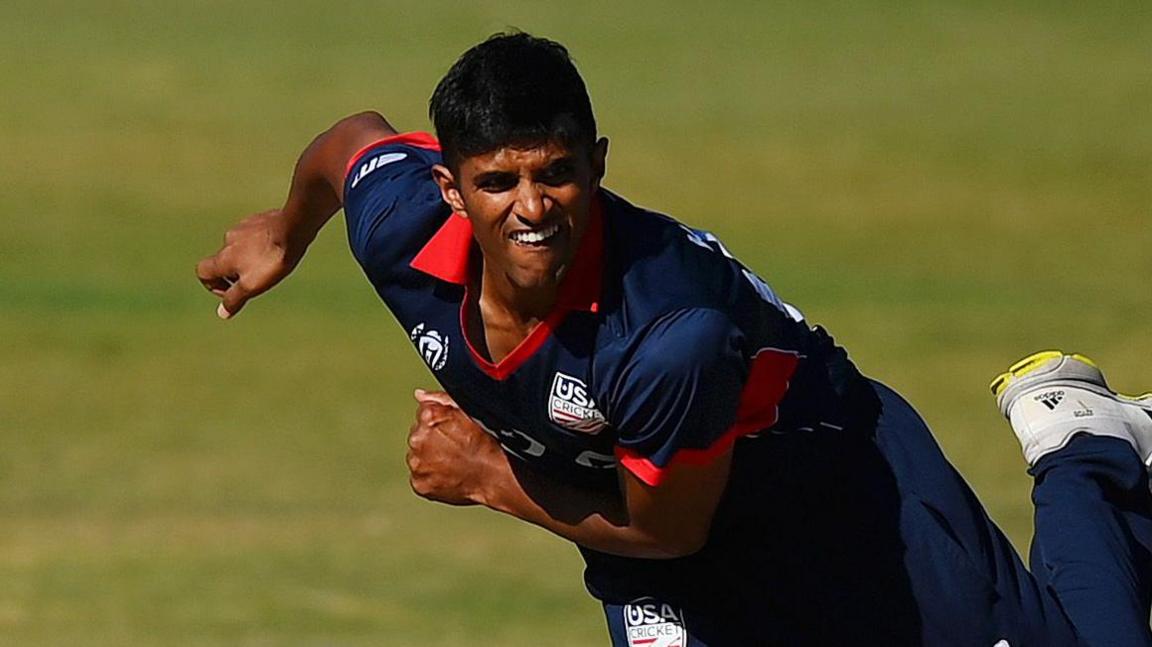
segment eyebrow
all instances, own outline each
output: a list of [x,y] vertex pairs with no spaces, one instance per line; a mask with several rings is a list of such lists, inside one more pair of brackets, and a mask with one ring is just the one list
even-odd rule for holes
[[570,165],[574,164],[575,160],[575,156],[571,155],[566,155],[566,156],[554,159],[542,170],[546,170],[555,167],[559,165]]
[[505,179],[509,176],[517,176],[513,172],[501,170],[494,170],[490,171],[485,171],[478,174],[473,178],[473,183],[476,184],[491,180]]
[[[519,175],[513,171],[501,170],[491,170],[481,172],[474,176],[473,181],[474,186],[489,181],[506,179],[510,176],[515,177]],[[566,156],[555,159],[536,173],[542,173],[550,171],[558,167],[570,167],[574,166],[576,159],[574,155],[566,155]]]

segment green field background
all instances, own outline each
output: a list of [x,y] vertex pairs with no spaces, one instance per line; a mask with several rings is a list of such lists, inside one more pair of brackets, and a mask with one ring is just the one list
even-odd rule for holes
[[0,645],[604,645],[601,612],[582,590],[578,555],[567,543],[491,512],[425,504],[408,491],[403,457],[413,389],[433,382],[347,252],[339,218],[320,238],[295,275],[232,322],[221,322],[191,270],[237,218],[280,203],[296,156],[311,137],[345,114],[377,108],[403,129],[426,129],[425,101],[437,79],[466,46],[512,25],[566,42],[587,79],[603,133],[612,139],[607,185],[637,202],[714,231],[784,297],[836,334],[865,372],[895,386],[917,404],[949,454],[1017,545],[1026,547],[1031,531],[1028,479],[1015,441],[984,390],[989,378],[1023,353],[1056,345],[1100,359],[1118,389],[1152,388],[1152,294],[1152,9],[1147,2],[786,3],[544,2],[78,2],[3,0],[0,14]]

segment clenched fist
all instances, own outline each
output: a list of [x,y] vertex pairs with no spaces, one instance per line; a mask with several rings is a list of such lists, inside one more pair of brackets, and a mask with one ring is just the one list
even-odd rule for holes
[[415,395],[418,402],[416,419],[409,431],[407,461],[410,472],[410,483],[414,492],[423,498],[453,505],[486,504],[488,488],[499,471],[501,462],[506,460],[498,442],[460,409],[446,393],[417,390]]

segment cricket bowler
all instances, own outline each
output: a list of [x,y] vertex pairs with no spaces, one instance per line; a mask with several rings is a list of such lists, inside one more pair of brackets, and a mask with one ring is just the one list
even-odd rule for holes
[[998,405],[1019,437],[1034,480],[1035,534],[1029,570],[942,452],[920,417],[896,392],[863,375],[824,329],[811,324],[709,233],[640,207],[603,187],[609,141],[599,135],[586,87],[563,45],[522,33],[498,34],[465,52],[439,83],[429,103],[436,134],[397,131],[379,113],[361,113],[340,121],[310,144],[299,159],[284,208],[254,215],[228,232],[224,247],[196,268],[202,284],[221,298],[220,314],[227,319],[293,271],[322,225],[343,208],[352,253],[443,390],[417,393],[418,410],[408,438],[411,485],[419,496],[455,505],[482,505],[537,525],[576,544],[586,560],[585,586],[602,603],[615,647],[716,647],[756,645],[921,645],[997,647],[1152,646],[1148,617],[1152,592],[1152,505],[1147,468],[1152,457],[1152,399],[1114,394],[1093,362],[1078,355],[1049,350],[1018,362],[992,384]]

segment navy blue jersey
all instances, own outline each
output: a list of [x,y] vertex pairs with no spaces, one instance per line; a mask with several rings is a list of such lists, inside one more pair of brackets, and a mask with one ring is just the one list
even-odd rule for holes
[[604,189],[595,197],[592,217],[573,264],[562,281],[557,306],[510,355],[493,364],[471,348],[462,323],[470,263],[479,262],[468,219],[450,212],[431,176],[429,167],[441,161],[437,141],[428,134],[405,134],[368,146],[350,161],[345,187],[345,210],[351,247],[367,276],[444,389],[511,454],[552,479],[591,488],[616,489],[619,464],[650,485],[658,486],[667,467],[676,462],[706,462],[735,446],[729,487],[714,519],[709,547],[694,557],[660,562],[613,557],[584,549],[589,587],[601,598],[627,598],[627,589],[643,582],[648,593],[661,580],[683,580],[684,573],[715,567],[715,560],[763,530],[760,500],[772,482],[767,449],[774,434],[836,432],[856,425],[862,414],[854,386],[863,381],[844,355],[820,329],[809,328],[798,311],[780,300],[767,284],[733,258],[715,236],[638,207]]

